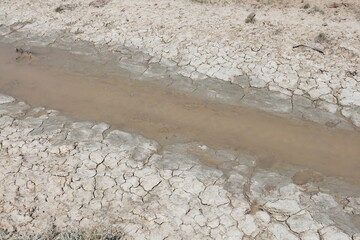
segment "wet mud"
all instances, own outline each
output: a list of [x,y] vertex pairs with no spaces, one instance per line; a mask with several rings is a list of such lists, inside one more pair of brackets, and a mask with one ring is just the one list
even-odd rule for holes
[[[113,127],[140,134],[157,141],[163,145],[174,143],[196,141],[216,149],[229,149],[253,154],[259,158],[259,167],[275,167],[280,168],[289,163],[319,171],[328,176],[334,176],[355,183],[360,179],[358,172],[360,168],[360,131],[334,129],[318,124],[274,115],[250,108],[223,104],[202,99],[199,97],[173,91],[162,86],[142,81],[135,81],[128,78],[125,73],[113,71],[110,73],[104,64],[84,61],[65,52],[50,49],[36,48],[20,52],[10,45],[0,45],[0,92],[14,96],[32,105],[55,109],[78,120],[104,121],[110,123]],[[296,181],[300,184],[310,181],[318,181],[317,176],[306,173],[296,177]],[[210,164],[220,164],[211,161]]]

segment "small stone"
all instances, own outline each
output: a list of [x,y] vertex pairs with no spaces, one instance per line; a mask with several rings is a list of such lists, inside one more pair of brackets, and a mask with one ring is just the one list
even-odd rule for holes
[[245,23],[254,23],[255,22],[255,18],[256,14],[253,12],[249,14],[245,20]]
[[327,37],[325,33],[320,33],[316,36],[315,41],[315,42],[319,43],[323,43],[327,41]]

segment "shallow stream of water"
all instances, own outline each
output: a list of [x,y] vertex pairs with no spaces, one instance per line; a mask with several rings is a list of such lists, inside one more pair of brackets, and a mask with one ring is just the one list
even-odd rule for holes
[[89,120],[109,122],[113,127],[140,134],[157,141],[163,145],[179,142],[197,141],[216,149],[229,149],[249,153],[260,157],[259,166],[264,167],[282,167],[289,163],[313,169],[326,175],[339,177],[356,184],[360,179],[359,171],[360,167],[360,132],[347,130],[331,129],[315,123],[297,120],[262,112],[254,109],[211,102],[197,97],[184,94],[142,81],[129,80],[122,72],[108,74],[106,66],[100,63],[88,62],[83,59],[59,50],[40,48],[33,48],[34,54],[30,59],[25,53],[21,56],[15,52],[15,46],[0,44],[0,93],[9,94],[27,102],[33,106],[43,106],[60,111],[64,114],[78,120]]

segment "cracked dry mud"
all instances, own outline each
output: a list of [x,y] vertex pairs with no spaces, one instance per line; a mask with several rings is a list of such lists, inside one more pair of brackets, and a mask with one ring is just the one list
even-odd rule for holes
[[[359,2],[349,0],[332,4],[327,1],[317,0],[308,1],[309,8],[305,7],[306,3],[288,1],[278,5],[268,5],[249,0],[241,4],[216,5],[202,4],[189,0],[113,1],[65,1],[60,3],[56,0],[17,1],[5,0],[0,2],[0,34],[5,36],[6,41],[24,40],[29,44],[57,46],[72,49],[69,43],[85,41],[111,51],[120,53],[129,52],[123,47],[141,51],[148,56],[147,63],[160,63],[187,79],[184,86],[176,80],[177,88],[188,88],[189,81],[196,80],[200,83],[208,83],[216,79],[255,90],[249,97],[245,95],[243,102],[262,109],[285,113],[295,112],[298,116],[317,121],[319,116],[315,112],[302,113],[303,104],[308,107],[316,107],[317,111],[340,115],[359,127],[360,121],[359,49],[360,43]],[[135,59],[125,57],[120,60],[119,65],[129,68],[134,72],[143,73],[147,68]],[[253,25],[245,23],[245,19],[251,11],[256,13],[256,20]],[[86,49],[74,49],[75,52],[82,52],[92,56],[93,51]],[[307,47],[292,48],[300,44],[321,50],[324,55]],[[300,101],[293,110],[292,102]],[[253,95],[260,95],[264,98],[254,99]],[[60,6],[63,11],[54,11]],[[210,92],[216,95],[216,88]],[[265,92],[271,91],[270,97]]]
[[[169,144],[162,147],[155,141],[139,135],[113,129],[104,122],[76,122],[54,110],[31,106],[8,95],[0,95],[0,239],[46,238],[55,233],[54,239],[66,239],[67,233],[115,230],[121,239],[237,239],[360,240],[360,191],[358,187],[307,169],[296,167],[281,170],[260,168],[256,157],[227,150],[214,150],[200,143]],[[107,69],[120,68],[129,70],[128,75],[134,79],[159,83],[177,90],[235,105],[243,105],[315,121],[332,128],[358,129],[360,125],[360,86],[359,82],[360,26],[359,3],[346,0],[336,5],[323,1],[312,1],[309,10],[301,3],[287,3],[286,8],[282,5],[263,5],[247,0],[240,8],[238,4],[210,5],[184,0],[117,1],[113,0],[78,1],[36,0],[13,1],[3,0],[0,4],[0,42],[61,48],[104,62]],[[245,23],[246,16],[255,11],[254,23]],[[28,61],[27,55],[19,61]],[[292,48],[300,44],[305,46]]]
[[[230,151],[215,151],[205,146],[194,143],[169,145],[160,150],[158,143],[140,136],[117,130],[110,131],[107,123],[81,122],[71,121],[56,111],[43,108],[33,108],[6,95],[0,95],[0,164],[1,168],[0,183],[0,222],[2,239],[22,239],[31,235],[39,238],[54,228],[59,232],[82,230],[118,228],[125,239],[295,239],[354,240],[360,239],[357,215],[360,211],[360,198],[343,193],[334,194],[325,187],[319,187],[314,179],[296,184],[291,181],[292,172],[279,172],[256,168],[256,159],[248,155],[234,153]],[[202,164],[199,156],[222,160],[220,167],[216,168]]]

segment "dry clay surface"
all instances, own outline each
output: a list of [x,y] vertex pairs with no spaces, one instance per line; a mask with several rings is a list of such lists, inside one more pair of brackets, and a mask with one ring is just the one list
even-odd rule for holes
[[[311,179],[292,181],[293,173],[267,171],[256,168],[256,158],[225,151],[215,151],[198,144],[180,144],[161,147],[155,142],[133,134],[112,129],[105,123],[75,122],[54,111],[41,108],[30,108],[26,103],[18,102],[10,96],[0,95],[0,239],[21,239],[32,234],[44,236],[52,233],[60,239],[72,231],[90,231],[94,229],[118,229],[120,237],[131,239],[291,239],[359,240],[358,216],[360,212],[360,199],[353,193],[336,194],[316,184],[323,177],[316,175]],[[74,39],[87,41],[116,52],[123,47],[135,48],[151,56],[150,61],[176,67],[177,73],[203,82],[209,77],[231,82],[245,88],[265,88],[271,91],[278,91],[290,100],[295,95],[303,95],[333,113],[341,113],[360,126],[359,42],[359,28],[358,7],[355,2],[332,6],[319,2],[319,8],[303,8],[305,3],[294,4],[285,8],[250,5],[209,5],[186,1],[53,1],[0,1],[0,33],[14,40],[19,32],[31,38],[41,35],[44,45],[55,43],[65,32]],[[223,161],[218,169],[199,163],[205,158],[209,162]],[[254,10],[256,14],[254,23],[245,24],[245,19]],[[305,47],[292,48],[300,44],[313,47],[320,51]],[[250,80],[244,82],[242,76],[249,76]]]
[[[323,176],[317,175],[308,179],[300,178],[293,182],[289,174],[256,169],[256,159],[247,155],[240,155],[227,151],[216,151],[199,144],[179,144],[167,146],[163,149],[155,142],[140,136],[117,130],[110,130],[107,123],[74,122],[55,111],[42,108],[32,108],[23,102],[18,102],[10,96],[0,95],[0,239],[23,239],[32,235],[36,239],[69,239],[72,233],[90,232],[96,229],[100,232],[105,229],[117,229],[118,235],[106,239],[255,239],[350,240],[360,240],[356,217],[360,212],[360,198],[346,194],[334,194],[316,184]],[[200,160],[205,158],[212,162],[222,161],[218,168],[203,165]]]
[[[33,37],[41,36],[44,41],[36,44],[50,45],[57,42],[65,33],[74,40],[83,40],[108,49],[113,52],[120,51],[124,47],[136,49],[150,56],[150,63],[161,63],[170,67],[175,67],[177,73],[195,80],[206,81],[210,78],[217,79],[237,84],[246,89],[265,89],[282,96],[281,102],[296,102],[295,98],[302,96],[313,101],[314,105],[331,113],[344,116],[352,121],[356,126],[360,126],[360,78],[359,74],[360,58],[360,7],[357,1],[330,2],[326,1],[279,1],[283,4],[271,5],[263,4],[270,1],[234,1],[239,3],[225,5],[200,3],[195,1],[180,0],[120,1],[110,0],[82,1],[33,0],[17,1],[3,0],[0,4],[0,34],[15,40],[18,33],[25,34],[29,42]],[[255,17],[244,23],[250,12],[255,12]],[[132,71],[147,71],[137,66],[130,66]],[[291,107],[283,106],[278,111],[291,111]]]

